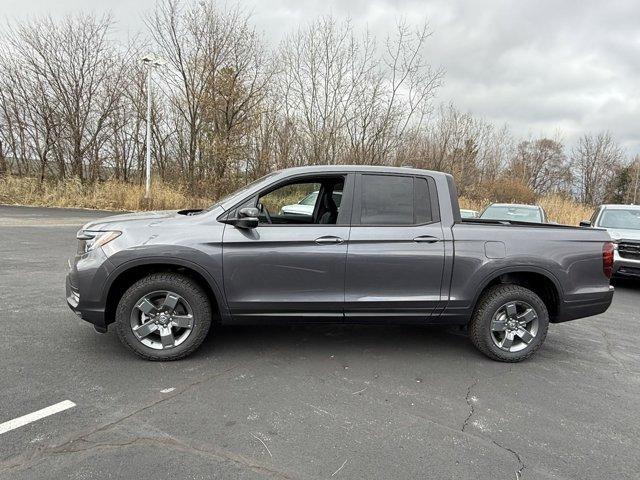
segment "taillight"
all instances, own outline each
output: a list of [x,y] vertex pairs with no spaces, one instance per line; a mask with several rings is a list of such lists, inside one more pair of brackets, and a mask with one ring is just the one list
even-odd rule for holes
[[614,244],[611,242],[605,242],[603,246],[602,252],[603,264],[603,271],[607,278],[611,278],[613,272],[614,258]]

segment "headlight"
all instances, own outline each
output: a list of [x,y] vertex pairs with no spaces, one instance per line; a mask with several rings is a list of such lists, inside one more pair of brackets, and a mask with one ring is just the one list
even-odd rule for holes
[[121,235],[122,232],[118,231],[102,231],[80,230],[77,235],[78,243],[78,256],[100,247],[110,242]]

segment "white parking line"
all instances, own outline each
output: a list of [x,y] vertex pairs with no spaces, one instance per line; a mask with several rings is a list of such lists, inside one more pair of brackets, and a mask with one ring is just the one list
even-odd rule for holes
[[7,432],[26,425],[46,417],[63,411],[75,407],[76,404],[68,400],[66,400],[42,409],[0,424],[0,434],[3,434]]

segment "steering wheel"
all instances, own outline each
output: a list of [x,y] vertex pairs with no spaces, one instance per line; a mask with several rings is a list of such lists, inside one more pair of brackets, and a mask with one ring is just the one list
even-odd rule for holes
[[261,213],[263,213],[268,224],[272,224],[273,223],[269,212],[267,208],[264,204],[261,203],[260,206]]

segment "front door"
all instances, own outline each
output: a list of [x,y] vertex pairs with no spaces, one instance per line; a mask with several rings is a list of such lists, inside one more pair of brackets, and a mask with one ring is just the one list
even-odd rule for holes
[[248,321],[259,316],[278,317],[314,317],[339,320],[343,317],[345,264],[349,237],[349,220],[351,204],[348,175],[318,175],[290,180],[243,202],[239,207],[256,206],[261,212],[259,226],[254,229],[240,229],[227,224],[223,238],[223,272],[225,292],[232,315],[238,321]]
[[418,320],[426,320],[441,300],[441,287],[444,262],[444,242],[434,181],[429,177],[397,175],[363,174],[357,176],[355,193],[351,234],[349,240],[345,286],[345,314],[347,318],[386,316],[390,314]]

